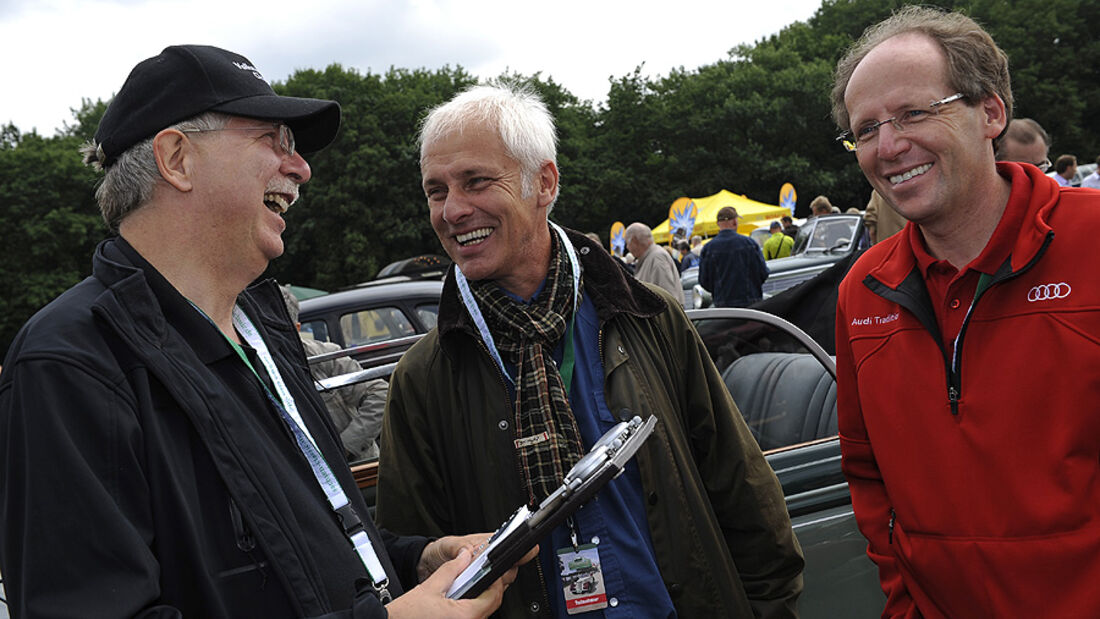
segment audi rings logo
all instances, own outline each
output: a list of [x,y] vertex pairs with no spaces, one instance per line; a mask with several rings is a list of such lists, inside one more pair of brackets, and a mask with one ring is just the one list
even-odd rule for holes
[[1043,284],[1032,287],[1029,291],[1027,298],[1029,302],[1033,302],[1060,299],[1068,297],[1072,290],[1071,286],[1067,283],[1062,282],[1058,283]]

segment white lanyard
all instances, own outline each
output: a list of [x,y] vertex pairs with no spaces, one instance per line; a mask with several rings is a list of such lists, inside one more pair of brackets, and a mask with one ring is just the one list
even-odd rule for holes
[[[515,382],[508,372],[500,356],[486,322],[469,287],[468,281],[456,263],[455,268],[456,281],[462,301],[473,319],[490,354],[498,365],[503,375],[514,386]],[[573,247],[569,241],[564,230],[554,223],[548,221],[551,228],[559,235],[563,247],[569,256],[573,278],[574,311],[576,311],[576,304],[579,294],[580,266]]]
[[[340,518],[346,533],[367,570],[384,604],[392,599],[387,589],[388,579],[375,550],[361,522],[349,503],[346,495],[327,464],[303,421],[295,403],[268,348],[249,318],[236,304],[233,309],[233,324],[242,337],[257,353],[278,393],[279,399],[275,398],[260,380],[269,398],[276,407],[291,430],[300,449],[308,461],[316,479],[334,510]],[[243,353],[238,351],[247,364],[251,367]]]

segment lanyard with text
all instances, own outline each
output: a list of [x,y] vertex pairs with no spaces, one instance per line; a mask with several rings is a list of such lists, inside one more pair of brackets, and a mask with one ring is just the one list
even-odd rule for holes
[[[392,599],[387,589],[388,579],[375,550],[363,526],[304,423],[292,395],[289,391],[271,354],[252,322],[239,306],[233,306],[233,324],[237,331],[257,353],[275,387],[278,397],[271,393],[264,382],[259,380],[269,398],[283,417],[292,432],[300,450],[306,458],[318,483],[326,495],[333,510],[338,514],[347,535],[368,572],[375,588],[384,604]],[[229,340],[240,356],[254,373],[259,377],[241,348]]]
[[[515,381],[508,372],[495,345],[494,339],[471,291],[468,282],[456,263],[455,268],[456,281],[461,298],[477,327],[484,343],[506,379],[514,386]],[[579,294],[580,266],[574,249],[562,228],[552,222],[548,222],[550,226],[560,237],[561,243],[569,258],[573,277],[573,296],[574,302],[573,317],[577,313]],[[565,337],[565,355],[560,370],[567,394],[570,390],[574,363],[573,326],[572,316]]]

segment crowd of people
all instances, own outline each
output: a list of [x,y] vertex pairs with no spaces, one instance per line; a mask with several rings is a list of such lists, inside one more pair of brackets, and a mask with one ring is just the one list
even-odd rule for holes
[[[246,57],[213,46],[171,46],[133,69],[82,152],[104,174],[95,198],[113,235],[95,250],[92,275],[40,310],[19,332],[0,371],[0,566],[12,616],[307,617],[569,617],[577,612],[612,617],[796,617],[805,564],[779,484],[684,311],[678,263],[640,222],[625,229],[633,274],[592,239],[549,221],[560,188],[555,120],[536,94],[514,86],[474,86],[428,112],[417,140],[430,224],[453,264],[444,281],[437,327],[405,353],[389,381],[381,424],[376,522],[344,461],[349,452],[373,449],[373,433],[335,424],[314,386],[291,300],[270,280],[253,283],[282,252],[283,217],[312,173],[303,155],[323,149],[337,134],[341,112],[338,102],[278,96]],[[1069,166],[1061,157],[1045,175],[1049,143],[1026,118],[1014,120],[1007,57],[981,27],[963,14],[909,6],[867,30],[838,63],[832,101],[842,140],[872,187],[877,243],[860,256],[839,288],[836,310],[837,404],[843,472],[892,617],[1097,616],[1100,594],[1090,581],[1100,568],[1100,453],[1089,403],[1100,401],[1100,314],[1088,238],[1100,192],[1062,186]],[[539,505],[607,429],[638,412],[655,415],[658,427],[625,470],[477,598],[452,601],[444,594],[491,532],[520,505]],[[717,212],[718,235],[704,245],[679,246],[680,263],[697,254],[700,281],[723,307],[756,302],[771,259],[790,251],[791,220],[772,226],[764,247],[737,232],[738,212],[729,206]],[[596,559],[603,596],[572,598],[566,569],[582,550]],[[825,198],[813,201],[817,218],[835,212]],[[1045,353],[1072,364],[1029,362]]]
[[[770,273],[765,261],[789,257],[792,253],[799,228],[789,214],[769,223],[769,237],[761,244],[738,232],[739,216],[735,207],[727,206],[716,211],[715,222],[720,232],[706,241],[700,235],[693,235],[691,242],[680,236],[674,236],[667,247],[656,244],[651,227],[638,221],[626,227],[624,234],[626,254],[622,257],[625,268],[640,281],[653,284],[667,291],[682,302],[686,301],[680,278],[688,268],[698,267],[700,284],[714,295],[714,305],[718,307],[747,307],[763,298],[762,286]],[[828,206],[824,213],[831,214],[840,211],[830,205],[824,196],[818,196]],[[599,236],[589,232],[590,237],[599,242]]]

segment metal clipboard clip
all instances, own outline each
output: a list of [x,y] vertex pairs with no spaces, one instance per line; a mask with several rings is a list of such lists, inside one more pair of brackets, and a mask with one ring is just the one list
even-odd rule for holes
[[506,522],[501,525],[489,540],[485,548],[465,570],[458,576],[448,592],[447,598],[456,599],[476,597],[513,565],[555,527],[574,513],[608,482],[622,473],[626,464],[635,454],[654,429],[657,419],[651,415],[645,422],[638,416],[619,423],[604,434],[586,455],[567,472],[561,486],[543,500],[533,513],[526,505],[518,508]]

